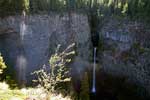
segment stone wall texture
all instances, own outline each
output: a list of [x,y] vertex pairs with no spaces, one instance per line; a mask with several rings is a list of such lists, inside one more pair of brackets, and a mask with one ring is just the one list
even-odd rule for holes
[[1,19],[0,20],[0,50],[6,59],[9,66],[15,68],[17,73],[18,78],[20,81],[24,81],[30,79],[31,76],[30,73],[38,69],[44,65],[42,64],[47,64],[50,56],[51,54],[55,53],[55,50],[58,44],[60,44],[62,50],[66,48],[69,44],[76,43],[76,55],[74,60],[74,64],[71,65],[73,66],[77,66],[76,63],[77,59],[87,62],[89,58],[90,36],[90,31],[88,23],[88,19],[86,15],[72,13],[70,16],[66,13],[62,14],[51,13],[50,15],[38,15],[16,16],[11,16]]

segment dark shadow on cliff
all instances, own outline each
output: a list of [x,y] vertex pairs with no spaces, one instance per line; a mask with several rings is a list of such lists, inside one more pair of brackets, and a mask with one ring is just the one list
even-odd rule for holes
[[[87,100],[149,100],[150,97],[148,93],[145,88],[139,86],[130,81],[130,83],[128,78],[123,76],[116,76],[109,74],[105,72],[101,69],[97,69],[96,76],[96,93],[92,93],[92,71],[92,67],[87,70],[89,71],[86,71],[88,74],[89,75],[85,77],[87,78],[88,77],[89,81],[85,80],[85,78],[77,79],[73,78],[73,86],[76,93],[77,98],[72,100],[86,100],[85,98],[91,97]],[[76,77],[80,76],[79,73]],[[83,84],[83,80],[84,82],[84,86],[82,86]],[[84,97],[81,96],[83,96],[82,93],[84,93]],[[89,89],[88,87],[89,84]]]
[[[94,94],[90,93],[90,100],[149,100],[150,97],[149,96],[145,89],[136,85],[132,83],[127,81],[127,77],[117,76],[113,76],[104,72],[100,70],[98,72],[97,70],[96,79],[96,93]],[[91,76],[90,78],[90,87],[92,83],[91,84]],[[90,74],[90,76],[93,74],[90,72],[89,76]]]

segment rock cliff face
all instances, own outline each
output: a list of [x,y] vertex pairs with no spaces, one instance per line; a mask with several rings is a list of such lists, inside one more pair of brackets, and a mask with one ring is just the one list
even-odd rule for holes
[[103,48],[102,49],[100,52],[99,61],[102,66],[101,68],[107,73],[114,75],[127,77],[127,81],[133,82],[138,85],[142,86],[148,90],[150,93],[150,67],[149,69],[150,61],[149,59],[150,55],[150,30],[143,24],[139,22],[136,22],[130,21],[126,19],[119,20],[115,18],[111,18],[106,22],[108,23],[105,23],[100,32],[100,36],[102,43],[101,43]]
[[10,67],[14,67],[15,68],[18,75],[18,79],[21,81],[26,81],[26,79],[30,79],[30,73],[40,68],[43,64],[47,64],[48,61],[50,56],[55,50],[58,44],[62,45],[62,49],[64,49],[73,42],[77,43],[76,44],[76,55],[73,66],[77,66],[76,63],[76,59],[84,60],[87,62],[89,58],[90,34],[88,23],[88,19],[86,15],[78,14],[73,13],[70,17],[67,13],[63,14],[59,14],[53,13],[49,15],[33,15],[22,17],[24,16],[11,16],[6,18],[0,19],[0,51],[1,51]]
[[[0,19],[0,51],[6,60],[7,64],[11,67],[15,68],[18,75],[18,79],[23,82],[27,80],[31,77],[30,73],[40,68],[43,64],[47,64],[49,58],[51,54],[53,54],[58,44],[62,44],[62,49],[64,49],[73,42],[77,43],[76,44],[76,54],[71,65],[73,68],[72,74],[79,77],[85,69],[91,65],[89,61],[91,61],[92,57],[91,55],[92,53],[91,37],[89,25],[87,16],[82,14],[77,14],[73,13],[70,17],[67,13],[61,14],[52,13],[49,15],[29,15],[24,18],[21,16],[11,16],[6,18]],[[101,66],[100,68],[105,72],[114,75],[126,77],[128,81],[133,82],[145,88],[150,92],[150,59],[149,61],[150,55],[150,31],[144,24],[137,22],[130,21],[125,19],[121,20],[113,18],[110,18],[103,26],[99,32],[100,44],[99,51],[97,55],[98,62]]]

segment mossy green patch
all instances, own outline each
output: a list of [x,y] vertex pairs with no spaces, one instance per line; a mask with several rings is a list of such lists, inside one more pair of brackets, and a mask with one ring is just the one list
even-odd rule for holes
[[11,90],[7,89],[9,90],[0,90],[0,100],[9,100],[13,99],[18,100],[24,100],[26,97],[23,93],[22,94],[20,90]]

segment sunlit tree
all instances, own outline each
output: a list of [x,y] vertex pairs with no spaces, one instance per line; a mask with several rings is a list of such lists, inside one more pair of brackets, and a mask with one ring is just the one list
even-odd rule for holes
[[7,68],[6,67],[5,63],[2,56],[1,55],[0,53],[0,74],[4,73],[3,72],[3,69]]

